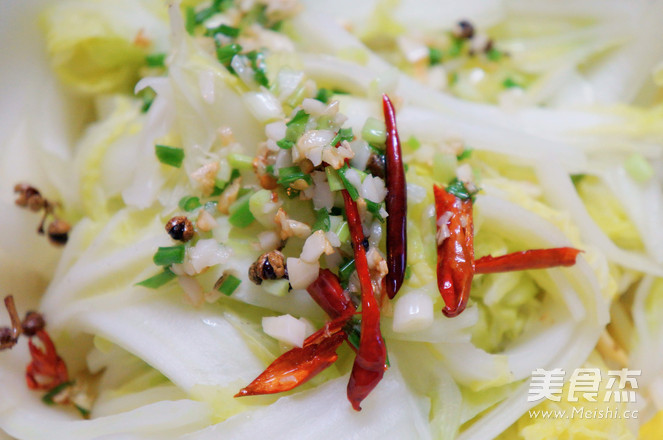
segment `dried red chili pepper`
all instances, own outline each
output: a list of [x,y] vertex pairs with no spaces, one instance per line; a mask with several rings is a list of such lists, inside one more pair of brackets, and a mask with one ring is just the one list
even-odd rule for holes
[[339,356],[335,352],[348,336],[342,328],[348,318],[343,317],[329,323],[322,329],[308,337],[301,348],[297,347],[290,350],[279,357],[262,373],[246,387],[240,390],[234,397],[239,397],[255,395],[272,394],[290,390],[306,382],[335,362]]
[[388,96],[383,94],[383,111],[387,133],[385,154],[386,174],[385,172],[387,193],[385,200],[387,214],[387,227],[386,244],[388,272],[385,279],[387,296],[391,299],[395,297],[403,282],[407,264],[406,257],[407,242],[406,227],[407,200],[406,183],[400,141],[396,125],[396,119],[394,107]]
[[307,290],[310,295],[323,310],[333,319],[343,316],[348,316],[355,312],[355,305],[346,297],[340,284],[337,276],[327,269],[321,269],[318,277],[313,283],[308,286]]
[[35,345],[31,337],[29,341],[29,348],[32,359],[31,363],[26,367],[26,381],[29,388],[37,390],[50,390],[59,385],[69,381],[67,369],[66,365],[57,353],[55,347],[48,334],[45,330],[38,330],[34,336],[40,341],[40,346]]
[[364,238],[362,226],[357,206],[347,191],[342,190],[347,220],[354,250],[355,266],[359,278],[361,289],[362,306],[361,315],[362,316],[360,341],[347,389],[347,396],[353,407],[357,411],[361,410],[360,403],[377,385],[384,375],[386,356],[386,347],[380,331],[380,311],[374,294],[365,250],[363,246]]
[[[441,187],[434,185],[434,193],[436,208],[438,233],[437,260],[437,281],[439,290],[446,306],[442,311],[448,317],[455,317],[464,310],[468,302],[474,270],[473,224],[471,199],[462,200]],[[441,234],[446,225],[448,234]]]
[[562,266],[571,266],[575,264],[577,256],[581,251],[577,249],[568,247],[563,247],[559,248],[539,249],[529,250],[507,254],[499,257],[485,256],[480,258],[475,261],[475,273],[479,274],[503,272],[533,269],[541,269]]

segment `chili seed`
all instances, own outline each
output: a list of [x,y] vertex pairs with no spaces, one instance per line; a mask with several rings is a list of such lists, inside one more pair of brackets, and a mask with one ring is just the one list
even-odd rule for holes
[[270,280],[288,277],[285,262],[285,257],[279,250],[275,250],[263,254],[253,263],[249,269],[249,279],[256,284],[260,285],[263,280]]
[[31,337],[35,335],[39,331],[44,329],[45,325],[45,321],[42,315],[38,313],[33,311],[28,311],[22,323],[22,327],[23,333],[27,336]]

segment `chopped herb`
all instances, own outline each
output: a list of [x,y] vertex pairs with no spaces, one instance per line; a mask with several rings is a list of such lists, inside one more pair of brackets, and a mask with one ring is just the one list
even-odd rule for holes
[[251,66],[254,71],[254,78],[257,83],[265,87],[269,87],[269,83],[264,67],[264,57],[263,53],[254,50],[246,54],[246,55],[251,62]]
[[418,139],[414,136],[410,136],[410,137],[405,143],[409,148],[412,151],[416,151],[420,148],[421,144]]
[[87,409],[80,406],[76,404],[74,404],[74,407],[78,410],[82,417],[87,418],[88,418],[90,414],[90,410]]
[[502,58],[504,54],[500,51],[494,48],[492,48],[486,52],[486,56],[489,60],[497,62],[498,61]]
[[183,263],[186,251],[185,245],[181,245],[166,247],[159,247],[153,258],[154,264],[161,266],[169,266],[172,264],[178,264]]
[[229,37],[234,38],[238,37],[240,33],[240,29],[223,24],[215,28],[207,29],[206,36],[213,36],[217,34],[221,34]]
[[216,289],[227,296],[231,296],[241,283],[240,279],[231,274],[229,274],[224,276],[222,282]]
[[461,153],[456,156],[458,161],[462,161],[463,160],[468,159],[471,157],[472,153],[473,150],[469,148],[465,148]]
[[513,78],[509,77],[507,77],[502,83],[503,87],[508,89],[509,88],[521,87]]
[[195,11],[193,7],[186,7],[185,27],[187,31],[190,35],[193,35],[195,29],[196,23],[196,16]]
[[176,278],[176,276],[169,267],[164,267],[163,271],[155,275],[136,284],[136,285],[141,286],[152,289],[156,289],[164,285],[172,280]]
[[270,165],[272,164],[265,166],[265,172],[268,174],[273,176],[274,174],[274,165]]
[[155,147],[155,152],[158,159],[161,163],[178,168],[181,167],[185,154],[182,148],[173,147],[162,145],[157,144]]
[[580,183],[586,176],[585,174],[571,174],[570,177],[572,181],[573,184],[576,185]]
[[142,113],[146,113],[151,106],[156,96],[156,94],[151,87],[147,87],[139,92],[138,95],[139,98],[142,99],[143,103],[141,110]]
[[341,243],[345,242],[350,239],[350,235],[349,226],[347,222],[343,221],[336,229],[334,232],[338,237],[341,242]]
[[328,232],[330,230],[331,224],[329,213],[326,208],[322,208],[316,211],[316,220],[312,227],[312,231],[321,230],[324,232]]
[[324,88],[320,88],[317,93],[315,97],[315,99],[324,103],[328,103],[333,93],[328,89]]
[[292,166],[290,167],[284,167],[279,169],[279,178],[277,182],[280,185],[284,186],[288,186],[296,181],[300,179],[304,179],[307,183],[311,184],[313,183],[310,175],[304,173],[299,166]]
[[303,110],[299,110],[296,114],[286,125],[287,126],[286,135],[285,139],[290,140],[288,141],[296,142],[303,133],[306,127],[307,121],[308,123],[309,115]]
[[200,201],[198,197],[194,196],[185,196],[179,200],[178,205],[182,210],[189,212],[194,210],[202,206]]
[[348,337],[348,341],[355,349],[359,349],[360,339],[361,324],[361,320],[354,318],[352,318],[345,324],[344,329]]
[[243,228],[248,226],[254,222],[255,218],[250,210],[249,203],[250,198],[253,193],[249,192],[237,199],[229,208],[229,220],[230,224],[236,227]]
[[286,195],[289,199],[293,199],[297,198],[300,194],[300,190],[296,190],[290,187],[288,187],[284,190],[286,191]]
[[332,88],[332,93],[335,94],[347,95],[351,93],[349,92],[341,89],[335,88],[333,90]]
[[61,392],[68,387],[72,386],[75,383],[72,381],[68,381],[60,384],[54,387],[47,392],[42,398],[42,402],[47,403],[45,404],[52,405],[56,402],[52,399],[55,397]]
[[276,142],[276,143],[279,148],[287,150],[290,149],[294,146],[294,142],[285,138]]
[[436,48],[429,48],[429,62],[431,66],[434,65],[439,64],[442,60],[443,55],[442,51]]
[[330,166],[325,167],[325,171],[329,185],[331,191],[338,191],[344,189],[344,185],[341,179],[337,170]]
[[382,205],[381,203],[377,203],[367,199],[364,199],[367,207],[367,210],[376,218],[380,221],[383,222],[384,220],[380,212]]
[[340,178],[345,188],[348,192],[352,199],[356,201],[359,196],[357,189],[348,181],[345,175],[349,168],[346,163],[338,172]]
[[411,278],[412,274],[412,269],[410,265],[409,264],[406,268],[404,275],[404,279],[407,280],[408,280]]
[[240,173],[238,169],[233,169],[231,173],[229,181],[224,181],[217,179],[215,180],[215,184],[213,192],[209,195],[213,196],[217,196],[221,194],[234,180],[240,176]]
[[344,281],[347,281],[355,270],[355,261],[354,259],[350,259],[350,260],[343,262],[339,268],[339,278]]
[[241,52],[242,48],[239,44],[233,43],[228,45],[217,48],[216,52],[217,58],[219,62],[228,68],[234,56]]
[[231,166],[235,169],[242,170],[251,170],[253,167],[253,157],[248,155],[232,153],[228,155],[228,161]]
[[461,54],[465,41],[464,39],[453,37],[451,46],[447,52],[447,54],[451,57],[457,57]]
[[197,24],[201,24],[212,16],[217,12],[214,8],[215,7],[210,7],[203,9],[196,13],[194,19],[195,17],[195,23]]
[[449,184],[446,189],[447,192],[463,200],[474,199],[478,191],[469,191],[466,187],[464,183],[456,178],[454,178]]
[[352,128],[341,128],[331,142],[330,145],[335,146],[339,143],[345,140],[349,142],[353,140],[354,139],[354,135],[352,132]]
[[146,55],[145,59],[146,63],[149,67],[163,67],[165,66],[164,62],[167,55],[164,53],[153,53],[155,54],[150,54]]

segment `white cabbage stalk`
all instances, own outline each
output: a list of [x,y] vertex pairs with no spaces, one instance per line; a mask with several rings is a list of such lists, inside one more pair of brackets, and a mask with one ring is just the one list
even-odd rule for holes
[[406,333],[423,330],[427,328],[433,323],[434,319],[433,302],[430,296],[424,293],[414,292],[410,292],[399,297],[394,308],[394,313],[393,328],[395,332]]
[[264,332],[268,335],[282,342],[295,347],[302,347],[307,334],[307,327],[306,322],[289,315],[281,315],[283,316],[271,317],[266,317],[262,318],[262,327]]

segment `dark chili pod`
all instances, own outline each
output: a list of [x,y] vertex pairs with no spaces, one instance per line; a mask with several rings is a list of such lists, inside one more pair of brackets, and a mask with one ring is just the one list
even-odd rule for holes
[[575,264],[577,256],[581,251],[577,249],[569,247],[560,247],[562,248],[535,249],[512,253],[497,257],[485,256],[480,258],[475,261],[475,273],[479,274],[505,272],[511,271],[535,269],[542,269],[563,266],[571,266]]
[[333,319],[343,316],[348,316],[355,312],[355,306],[345,294],[337,276],[327,269],[321,269],[317,279],[307,287],[307,291],[317,304]]
[[474,266],[472,203],[470,198],[463,200],[435,184],[434,191],[436,208],[438,233],[437,252],[438,256],[437,265],[437,278],[438,288],[445,303],[445,307],[442,311],[447,317],[454,317],[461,313],[465,308],[469,299],[472,279],[475,271]]
[[361,220],[356,203],[347,191],[343,189],[342,193],[344,200],[346,214],[354,251],[355,265],[361,288],[361,331],[360,340],[347,389],[347,396],[353,407],[357,411],[361,410],[360,403],[377,385],[384,375],[386,357],[386,347],[380,331],[380,311],[374,294],[365,250],[362,244],[364,238]]
[[401,287],[405,274],[407,262],[406,254],[407,246],[406,228],[407,196],[405,175],[402,156],[400,140],[397,132],[395,110],[389,98],[385,93],[383,97],[383,109],[386,128],[387,132],[385,158],[386,170],[386,183],[387,193],[386,198],[387,224],[386,247],[388,272],[385,279],[386,285],[386,291],[389,298],[393,298]]

